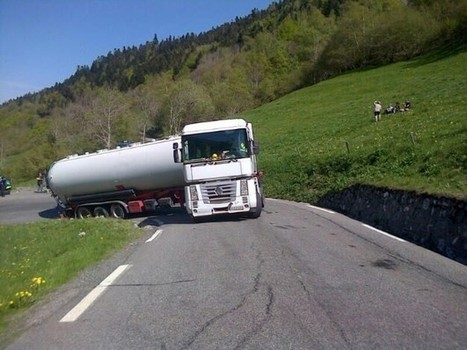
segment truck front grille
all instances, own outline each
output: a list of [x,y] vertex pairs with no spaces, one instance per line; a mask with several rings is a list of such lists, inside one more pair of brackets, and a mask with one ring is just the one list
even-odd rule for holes
[[236,194],[236,182],[224,182],[226,183],[221,183],[205,185],[201,185],[201,190],[203,202],[206,204],[220,204],[229,203],[235,200]]

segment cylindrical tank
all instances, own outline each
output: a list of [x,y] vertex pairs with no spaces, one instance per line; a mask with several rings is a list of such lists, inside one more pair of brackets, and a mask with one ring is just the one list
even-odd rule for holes
[[138,191],[155,190],[169,188],[179,188],[184,186],[183,165],[179,163],[175,163],[173,157],[173,143],[180,143],[180,137],[172,137],[167,139],[139,144],[134,144],[127,147],[108,150],[104,150],[82,155],[69,156],[54,163],[50,168],[47,175],[48,184],[53,193],[65,204],[68,202],[67,198],[71,196],[100,193],[128,189],[133,189]]

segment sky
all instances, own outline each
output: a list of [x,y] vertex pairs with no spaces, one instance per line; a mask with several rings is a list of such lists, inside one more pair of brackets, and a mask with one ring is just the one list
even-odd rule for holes
[[249,15],[253,9],[266,9],[274,0],[0,0],[0,103],[26,94],[36,92],[61,82],[75,73],[78,66],[89,65],[98,57],[106,55],[115,49],[140,45],[153,40],[156,33],[160,42],[170,36],[178,37],[188,33],[198,34],[241,17]]

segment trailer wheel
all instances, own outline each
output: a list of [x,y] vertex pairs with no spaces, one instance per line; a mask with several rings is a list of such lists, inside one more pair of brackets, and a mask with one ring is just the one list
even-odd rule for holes
[[126,212],[122,205],[118,204],[112,204],[110,208],[110,213],[113,218],[122,219],[124,219],[126,215]]
[[103,207],[98,206],[94,209],[93,213],[95,217],[105,217],[105,218],[109,217],[109,212]]
[[87,218],[92,217],[92,213],[91,212],[88,208],[83,206],[84,207],[78,207],[75,211],[75,217],[78,219],[83,219]]

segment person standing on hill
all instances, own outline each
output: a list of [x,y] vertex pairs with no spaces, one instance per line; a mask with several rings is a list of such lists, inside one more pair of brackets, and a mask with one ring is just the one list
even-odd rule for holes
[[378,101],[374,101],[374,112],[375,122],[377,122],[381,120],[381,111],[382,107],[381,102],[377,100]]

